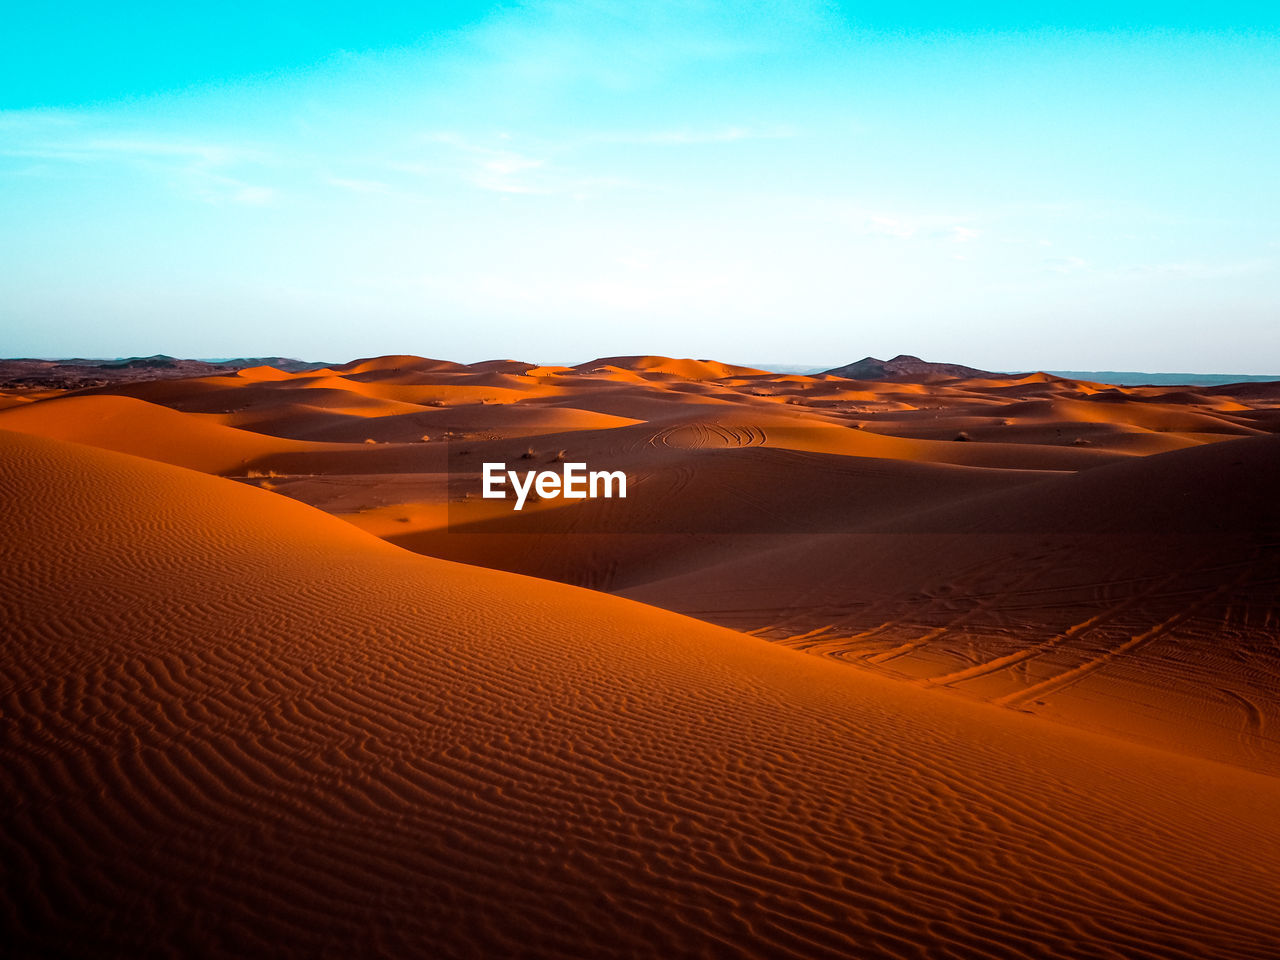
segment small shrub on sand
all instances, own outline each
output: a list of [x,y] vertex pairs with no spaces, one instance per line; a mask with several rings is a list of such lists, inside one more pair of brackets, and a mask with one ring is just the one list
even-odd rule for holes
[[965,431],[960,431],[954,438],[955,441],[962,442],[972,441],[971,436]]
[[528,447],[524,453],[521,456],[522,459],[534,459],[536,456],[536,452],[533,447]]

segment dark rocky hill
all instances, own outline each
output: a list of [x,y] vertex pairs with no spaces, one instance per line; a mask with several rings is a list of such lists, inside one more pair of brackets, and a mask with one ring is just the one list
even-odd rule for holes
[[910,355],[899,355],[885,362],[871,356],[824,372],[829,375],[854,379],[884,381],[888,380],[925,382],[932,380],[998,376],[989,372],[958,364],[929,362]]

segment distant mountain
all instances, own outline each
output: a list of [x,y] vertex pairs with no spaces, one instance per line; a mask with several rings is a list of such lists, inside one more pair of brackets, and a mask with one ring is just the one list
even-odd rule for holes
[[883,381],[887,380],[920,381],[994,376],[991,372],[957,364],[928,362],[912,355],[899,355],[886,362],[872,357],[824,371],[828,375],[853,379]]

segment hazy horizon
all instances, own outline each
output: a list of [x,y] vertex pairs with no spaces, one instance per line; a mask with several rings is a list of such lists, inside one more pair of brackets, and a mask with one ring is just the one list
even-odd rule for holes
[[9,356],[233,356],[251,340],[263,356],[353,357],[405,352],[447,357],[617,355],[764,357],[792,367],[906,353],[993,370],[1207,371],[1269,376],[1280,371],[1280,132],[1270,122],[1280,90],[1280,14],[1228,3],[1207,11],[1147,4],[1077,5],[1048,13],[995,4],[961,9],[830,3],[628,5],[538,2],[504,6],[458,3],[424,11],[408,6],[223,7],[216,23],[182,11],[25,8],[14,13],[0,48],[0,303]]
[[[1193,383],[1218,384],[1229,382],[1227,378],[1238,377],[1244,380],[1280,380],[1280,373],[1252,374],[1228,371],[1152,370],[1068,369],[1031,366],[1025,368],[994,370],[988,372],[1005,374],[1041,372],[1067,377],[1088,374],[1108,374],[1120,379],[1106,381],[1118,384],[1135,384],[1144,382],[1133,378],[1146,377],[1159,378],[1156,382],[1163,384]],[[117,362],[163,356],[178,360],[192,360],[209,363],[222,363],[248,359],[278,359],[309,363],[342,364],[370,358],[366,357],[324,358],[298,355],[294,353],[270,354],[259,352],[244,352],[234,355],[195,357],[181,357],[166,353],[106,356],[68,355],[0,358],[10,360],[28,359],[54,362],[71,360]],[[793,363],[713,357],[693,358],[721,362],[779,373],[811,375],[864,359],[892,360],[899,354],[880,358],[862,357],[825,363]],[[544,366],[574,366],[605,358],[604,353],[575,359],[535,357],[530,358],[486,356],[465,359],[435,354],[430,358],[466,364],[478,364],[503,360],[534,363]],[[927,362],[966,365],[960,360],[924,357]],[[1173,379],[1178,377],[1201,378],[1201,381]],[[652,354],[638,354],[630,356],[652,356]]]

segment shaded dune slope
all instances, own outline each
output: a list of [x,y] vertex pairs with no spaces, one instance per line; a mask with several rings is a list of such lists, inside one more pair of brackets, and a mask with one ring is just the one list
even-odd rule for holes
[[749,554],[722,554],[721,561],[622,591],[627,595],[826,656],[1076,723],[1279,773],[1280,653],[1275,642],[1280,616],[1280,506],[1273,489],[1280,472],[1280,437],[1265,436],[1196,447],[1044,479],[870,523],[853,535],[814,535]]
[[11,955],[703,957],[1273,957],[1279,932],[1280,783],[1231,768],[1144,750],[906,687],[617,598],[410,555],[304,506],[223,480],[111,452],[6,432],[0,438],[1,707],[3,711],[2,931]]
[[[452,503],[425,529],[413,529],[413,523],[380,527],[379,534],[416,552],[607,590],[618,590],[755,553],[804,533],[853,531],[888,516],[1038,481],[1042,472],[999,470],[820,453],[768,447],[667,448],[648,442],[619,444],[627,435],[652,440],[652,427],[561,436],[548,450],[564,443],[569,457],[626,471],[629,481],[627,500],[554,501],[541,509],[496,514],[478,499]],[[524,441],[481,443],[462,461],[501,460],[519,464]],[[354,514],[344,517],[359,526],[373,528],[378,515]],[[547,467],[543,456],[528,463]]]

